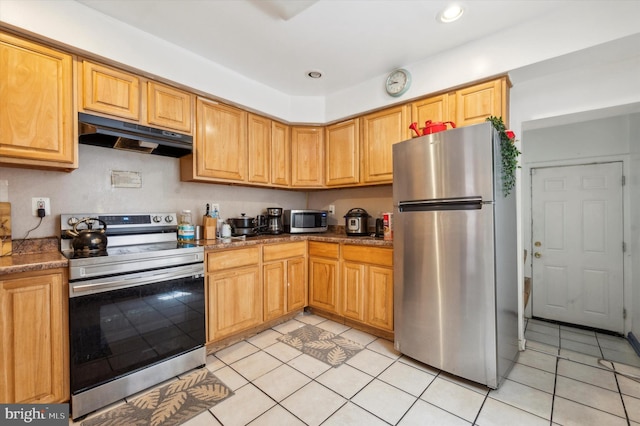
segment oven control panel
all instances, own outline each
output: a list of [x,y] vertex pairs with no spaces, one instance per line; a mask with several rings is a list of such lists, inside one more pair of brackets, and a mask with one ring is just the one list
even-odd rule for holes
[[[117,233],[124,231],[127,233],[165,232],[170,231],[177,226],[177,213],[173,212],[157,212],[155,213],[79,213],[61,214],[60,225],[61,232],[64,236],[65,230],[72,230],[75,224],[83,220],[90,218],[94,218],[99,219],[107,224],[107,234]],[[83,223],[81,230],[86,228]]]

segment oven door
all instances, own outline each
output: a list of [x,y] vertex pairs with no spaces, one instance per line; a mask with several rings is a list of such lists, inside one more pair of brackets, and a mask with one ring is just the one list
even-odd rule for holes
[[173,274],[165,270],[70,283],[71,297],[69,301],[71,393],[75,394],[185,353],[195,348],[205,346],[205,306],[203,274]]

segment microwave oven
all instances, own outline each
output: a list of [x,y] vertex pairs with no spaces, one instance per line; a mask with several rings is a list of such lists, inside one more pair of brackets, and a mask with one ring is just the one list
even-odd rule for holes
[[328,212],[324,210],[299,209],[297,210],[285,210],[283,216],[284,231],[291,234],[300,233],[309,233],[326,232],[328,228],[327,223]]

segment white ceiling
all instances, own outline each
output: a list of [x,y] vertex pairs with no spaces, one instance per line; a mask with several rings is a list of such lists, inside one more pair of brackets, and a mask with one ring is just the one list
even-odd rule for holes
[[[451,24],[436,22],[436,15],[451,1],[439,0],[420,1],[416,0],[75,0],[80,3],[164,40],[179,46],[255,81],[292,96],[326,96],[388,72],[398,67],[425,60],[439,53],[488,36],[507,27],[520,25],[527,21],[568,12],[579,2],[574,0],[552,1],[530,0],[464,0],[457,3],[466,9],[461,19]],[[322,71],[323,77],[317,81],[306,76],[310,70]]]

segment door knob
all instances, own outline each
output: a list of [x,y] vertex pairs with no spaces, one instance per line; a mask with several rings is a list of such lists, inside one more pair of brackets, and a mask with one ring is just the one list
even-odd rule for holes
[[537,252],[535,252],[534,255],[535,258],[540,258],[542,257],[541,253]]

